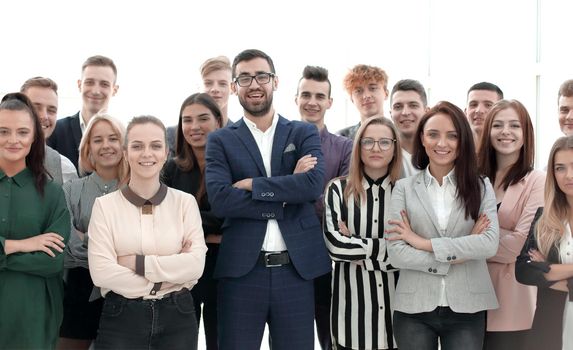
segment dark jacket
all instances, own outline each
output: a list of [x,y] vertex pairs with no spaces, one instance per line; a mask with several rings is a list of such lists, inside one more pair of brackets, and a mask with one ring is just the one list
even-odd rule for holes
[[[543,208],[539,208],[532,223],[528,237],[521,252],[516,261],[515,275],[518,282],[528,285],[533,285],[538,287],[537,294],[537,304],[534,318],[532,328],[528,335],[527,349],[562,350],[562,338],[563,316],[567,293],[555,290],[550,288],[555,282],[547,281],[544,276],[545,273],[550,271],[550,265],[554,263],[560,263],[559,252],[557,247],[552,247],[547,257],[546,262],[534,262],[530,260],[528,251],[532,249],[538,249],[535,234],[536,224],[542,213]],[[569,294],[570,298],[573,297],[573,278],[568,280]]]

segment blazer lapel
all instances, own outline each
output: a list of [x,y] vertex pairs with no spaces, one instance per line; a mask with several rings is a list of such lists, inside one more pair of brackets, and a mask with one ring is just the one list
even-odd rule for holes
[[456,197],[453,204],[452,209],[452,210],[449,217],[447,226],[446,230],[446,234],[449,234],[450,232],[454,232],[454,229],[461,216],[465,217],[465,208],[463,207],[458,206],[458,201]]
[[422,206],[426,212],[435,229],[438,234],[440,233],[439,225],[438,224],[438,220],[434,211],[431,204],[431,200],[427,194],[426,185],[424,182],[425,175],[423,175],[418,177],[417,181],[414,187],[414,189],[419,199]]
[[498,218],[500,227],[514,227],[519,217],[515,216],[520,212],[519,207],[521,207],[518,202],[520,201],[525,189],[526,181],[522,179],[515,184],[508,187],[506,192],[503,197],[500,207],[498,211]]
[[236,128],[238,133],[239,139],[245,146],[248,152],[251,156],[261,174],[266,177],[267,176],[266,172],[260,151],[252,134],[245,122],[242,118],[241,120],[229,127]]
[[82,133],[80,120],[80,116],[79,111],[74,117],[73,121],[70,125],[72,136],[76,145],[79,145],[82,137]]
[[283,153],[285,149],[287,140],[290,134],[291,128],[290,121],[287,120],[279,115],[278,116],[279,119],[277,123],[274,135],[272,151],[271,160],[271,170],[272,176],[277,176],[281,175],[281,168]]

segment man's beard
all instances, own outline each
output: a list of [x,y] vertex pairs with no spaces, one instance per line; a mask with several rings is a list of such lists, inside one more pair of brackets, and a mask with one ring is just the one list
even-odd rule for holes
[[272,104],[273,100],[273,96],[271,94],[270,96],[266,95],[268,97],[260,104],[254,105],[250,105],[243,99],[239,97],[239,102],[246,112],[255,117],[260,117],[266,115],[270,111]]

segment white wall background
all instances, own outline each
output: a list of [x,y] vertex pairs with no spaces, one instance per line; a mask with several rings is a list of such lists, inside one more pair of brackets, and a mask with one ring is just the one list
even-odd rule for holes
[[[411,78],[420,80],[428,90],[430,104],[443,100],[449,100],[464,108],[467,89],[474,83],[485,80],[499,84],[507,98],[517,98],[525,104],[535,121],[538,144],[538,165],[545,163],[551,144],[560,134],[557,121],[556,95],[559,84],[573,75],[570,14],[573,10],[573,2],[564,0],[474,0],[368,0],[338,1],[325,0],[253,1],[137,1],[21,0],[2,3],[0,15],[0,94],[17,90],[26,79],[38,75],[52,77],[60,86],[60,117],[71,115],[79,109],[80,98],[76,83],[82,62],[89,56],[99,53],[111,57],[117,64],[120,89],[110,106],[110,112],[125,121],[138,114],[154,114],[169,124],[175,124],[180,104],[184,98],[200,88],[199,66],[206,58],[222,54],[232,58],[244,48],[260,48],[274,59],[280,86],[275,95],[275,108],[289,119],[298,119],[298,114],[293,100],[298,80],[305,65],[319,65],[329,69],[335,102],[325,121],[331,131],[355,123],[358,117],[342,87],[342,79],[349,68],[362,62],[385,68],[390,78],[389,89],[398,79]],[[235,97],[231,97],[230,118],[236,120],[241,116],[241,109]]]

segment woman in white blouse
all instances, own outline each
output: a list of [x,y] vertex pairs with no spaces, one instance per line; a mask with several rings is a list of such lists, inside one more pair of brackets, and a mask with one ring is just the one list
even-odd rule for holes
[[476,158],[471,129],[463,111],[449,102],[439,102],[424,115],[419,124],[414,146],[413,161],[415,167],[423,171],[417,175],[398,181],[392,195],[387,232],[389,260],[392,265],[401,269],[394,302],[394,333],[400,350],[438,349],[438,339],[442,350],[481,350],[483,342],[486,310],[497,308],[498,305],[485,260],[497,252],[499,234],[496,210],[495,195],[489,180],[478,175]]
[[150,348],[159,349],[196,349],[198,332],[190,290],[197,282],[203,271],[206,250],[199,211],[196,201],[191,195],[168,187],[159,181],[160,173],[168,154],[165,128],[159,119],[149,116],[135,117],[128,125],[124,152],[129,165],[127,184],[116,192],[97,198],[93,208],[88,231],[89,241],[88,256],[90,272],[95,285],[100,287],[105,299],[98,333],[95,343],[96,349]]
[[391,121],[383,117],[372,117],[363,122],[355,137],[348,176],[335,179],[328,184],[325,199],[325,240],[331,257],[335,263],[332,284],[331,332],[336,349],[396,349],[392,328],[392,304],[398,273],[387,261],[386,244],[383,235],[383,227],[387,216],[392,186],[400,176],[402,170],[401,149],[396,130]]

